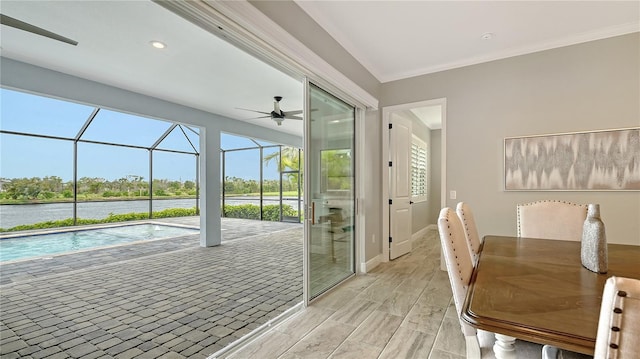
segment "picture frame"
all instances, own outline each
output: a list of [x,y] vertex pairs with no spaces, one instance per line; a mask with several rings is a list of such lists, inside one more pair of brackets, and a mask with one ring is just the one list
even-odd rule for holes
[[510,137],[504,139],[504,191],[640,191],[640,127],[628,128],[528,136]]

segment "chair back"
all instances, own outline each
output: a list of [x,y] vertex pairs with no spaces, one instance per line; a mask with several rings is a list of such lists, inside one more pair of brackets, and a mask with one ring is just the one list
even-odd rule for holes
[[[473,264],[464,233],[461,221],[452,209],[446,207],[441,210],[438,221],[438,228],[446,266],[450,282],[452,289],[454,301],[459,318],[460,316],[473,269]],[[476,332],[474,328],[461,322],[462,330],[465,336],[474,335]]]
[[640,358],[640,280],[613,276],[607,279],[604,289],[598,326],[594,357],[606,359],[612,358]]
[[464,230],[465,237],[472,257],[473,263],[476,263],[480,247],[481,241],[478,234],[477,228],[473,214],[470,207],[467,203],[463,202],[459,202],[456,208],[456,212],[462,223]]
[[587,212],[588,206],[563,201],[551,200],[545,200],[522,204],[517,204],[517,233],[519,237],[524,237],[550,239],[557,239],[581,241],[584,222],[587,216]]

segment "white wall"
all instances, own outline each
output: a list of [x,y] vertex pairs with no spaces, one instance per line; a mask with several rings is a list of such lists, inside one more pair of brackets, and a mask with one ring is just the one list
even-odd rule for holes
[[377,123],[380,116],[380,111],[367,111],[365,118],[364,144],[365,150],[365,165],[367,179],[365,182],[364,197],[361,202],[364,208],[365,254],[365,261],[370,261],[382,253],[382,221],[381,223],[382,211],[380,205],[382,189],[381,182],[379,175],[381,168],[381,148],[380,144],[381,130],[381,126]]
[[640,126],[640,35],[636,33],[491,62],[382,84],[380,102],[383,107],[438,98],[447,98],[446,167],[446,190],[457,190],[457,200],[447,200],[447,206],[452,207],[459,201],[466,201],[473,207],[480,234],[516,235],[516,204],[543,199],[557,199],[580,203],[599,203],[610,243],[640,244],[640,191],[603,192],[599,191],[564,192],[504,192],[503,187],[503,141],[504,137],[632,127]]

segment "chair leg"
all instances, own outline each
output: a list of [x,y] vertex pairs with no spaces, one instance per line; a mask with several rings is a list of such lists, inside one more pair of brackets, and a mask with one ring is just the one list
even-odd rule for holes
[[544,345],[542,351],[542,359],[558,359],[559,357],[559,349],[553,346],[548,345]]
[[477,336],[473,335],[474,336],[465,336],[466,348],[466,358],[469,359],[480,359],[481,357],[481,351],[479,342]]
[[496,341],[493,347],[493,350],[495,354],[496,359],[516,359],[515,338],[508,336],[495,333]]

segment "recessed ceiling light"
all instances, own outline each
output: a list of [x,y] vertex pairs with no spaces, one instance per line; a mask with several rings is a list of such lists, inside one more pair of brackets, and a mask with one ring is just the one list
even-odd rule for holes
[[485,40],[489,40],[493,38],[494,38],[495,34],[490,32],[485,32],[487,33],[482,34],[481,39]]
[[158,49],[162,49],[166,48],[166,44],[162,43],[164,42],[157,41],[153,40],[155,41],[150,41],[151,46]]

